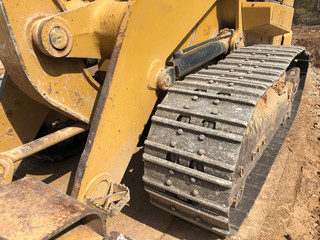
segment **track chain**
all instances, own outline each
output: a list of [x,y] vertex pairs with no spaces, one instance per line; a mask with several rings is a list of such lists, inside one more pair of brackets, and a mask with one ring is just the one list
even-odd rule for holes
[[217,64],[193,74],[189,75],[182,81],[176,82],[174,86],[170,88],[167,95],[158,107],[156,112],[152,119],[152,123],[148,137],[145,143],[145,152],[143,156],[145,167],[143,179],[145,183],[145,189],[149,194],[153,204],[183,219],[222,236],[227,236],[231,234],[229,217],[232,200],[235,194],[234,189],[239,189],[239,182],[233,181],[242,141],[257,104],[259,100],[265,93],[284,74],[291,63],[297,56],[305,51],[304,47],[265,45],[256,45],[239,49]]

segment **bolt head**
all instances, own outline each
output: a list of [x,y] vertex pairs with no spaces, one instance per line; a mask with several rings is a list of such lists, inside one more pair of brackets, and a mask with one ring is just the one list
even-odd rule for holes
[[220,101],[218,99],[214,99],[216,100],[213,100],[213,104],[218,105]]
[[193,101],[197,101],[198,100],[198,96],[193,96],[192,99]]
[[56,27],[52,29],[49,35],[50,44],[56,49],[58,50],[62,50],[67,46],[68,42],[68,36],[67,32],[63,29],[59,27]]
[[190,178],[192,179],[190,179],[192,183],[195,183],[196,181],[196,179],[192,177]]
[[185,105],[184,107],[185,109],[189,109],[191,107],[189,105]]
[[183,129],[178,129],[177,132],[178,135],[182,135],[183,133]]
[[217,109],[213,109],[211,112],[211,114],[216,115],[218,114],[218,110]]
[[214,82],[215,81],[211,80],[210,79],[209,84],[213,84]]
[[173,212],[174,211],[176,210],[175,206],[171,206],[170,208]]
[[199,137],[199,140],[202,141],[205,139],[205,135],[201,134]]
[[172,181],[171,180],[167,180],[165,183],[165,185],[170,186],[172,185]]
[[169,174],[172,175],[174,175],[174,171],[173,170],[169,170]]
[[194,196],[198,196],[199,195],[199,191],[196,189],[192,191],[192,195]]
[[234,86],[234,83],[228,83],[229,88],[230,87]]
[[198,151],[198,155],[200,155],[200,156],[205,154],[207,152],[203,149],[201,149]]
[[170,144],[171,147],[175,147],[177,144],[177,142],[175,141],[171,141]]

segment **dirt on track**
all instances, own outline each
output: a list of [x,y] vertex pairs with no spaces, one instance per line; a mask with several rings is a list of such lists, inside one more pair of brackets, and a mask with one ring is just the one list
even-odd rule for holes
[[316,240],[320,239],[320,125],[320,71],[318,67],[320,67],[320,26],[304,26],[294,28],[294,36],[293,43],[297,45],[304,45],[311,54],[311,67],[309,71],[300,107],[294,123],[285,142],[255,203],[247,219],[242,226],[238,234],[230,239],[285,239],[289,240],[312,239]]
[[320,87],[320,71],[315,68],[310,68],[301,104],[294,123],[284,144],[255,203],[247,219],[242,226],[238,234],[230,239],[285,239],[289,240],[312,239],[320,239],[320,207],[319,203],[320,191],[320,97],[319,93]]

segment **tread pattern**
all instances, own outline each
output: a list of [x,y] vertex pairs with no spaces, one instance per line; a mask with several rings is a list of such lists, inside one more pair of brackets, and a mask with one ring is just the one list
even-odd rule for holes
[[153,204],[177,216],[222,236],[227,236],[231,234],[230,219],[230,208],[234,194],[233,189],[238,182],[234,181],[235,170],[239,157],[242,141],[258,101],[265,93],[283,74],[295,57],[306,50],[302,47],[266,45],[256,45],[243,48],[234,52],[217,64],[188,76],[182,81],[176,82],[157,109],[153,117],[149,135],[145,143],[145,152],[143,156],[145,164],[145,173],[143,177],[145,184],[145,189],[149,194]]

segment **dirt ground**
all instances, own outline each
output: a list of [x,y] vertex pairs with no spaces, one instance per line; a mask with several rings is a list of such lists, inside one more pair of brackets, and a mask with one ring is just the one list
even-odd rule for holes
[[[313,66],[309,72],[301,104],[296,119],[288,136],[252,209],[247,219],[236,236],[230,238],[227,240],[276,239],[290,240],[311,239],[320,239],[320,112],[320,69]],[[108,233],[115,236],[120,232],[136,240],[172,240],[183,239],[188,240],[217,239],[213,234],[168,214],[150,204],[147,193],[143,190],[142,175],[143,175],[142,148],[138,148],[132,159],[125,175],[123,181],[131,190],[131,200],[119,215],[107,221]],[[64,192],[68,190],[67,180],[73,178],[77,159],[65,161],[63,165],[63,172],[59,174],[60,178],[55,177],[52,173],[56,172],[56,163],[45,162],[36,159],[28,164],[33,164],[32,169],[39,166],[50,170],[47,174],[40,176],[37,171],[31,172],[20,172],[20,177],[31,176],[39,178]],[[320,26],[296,28],[294,42],[301,45],[305,45],[312,54],[313,64],[320,67]]]

